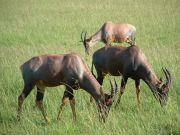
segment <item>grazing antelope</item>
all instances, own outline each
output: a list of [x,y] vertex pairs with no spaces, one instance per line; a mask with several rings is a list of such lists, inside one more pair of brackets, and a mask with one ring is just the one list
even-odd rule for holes
[[[107,45],[111,45],[111,43],[116,42],[126,42],[130,44],[130,45],[134,45],[135,43],[135,37],[136,29],[133,25],[129,24],[116,24],[112,22],[105,22],[100,29],[100,30],[90,37],[91,38],[86,39],[87,32],[82,32],[81,35],[81,39],[84,45],[86,53],[89,54],[89,52],[90,48],[98,42],[101,41]],[[84,38],[83,35],[83,33],[84,34]]]
[[46,121],[49,122],[46,112],[43,105],[43,99],[46,86],[47,87],[53,87],[61,85],[65,85],[65,89],[60,108],[58,115],[59,120],[62,113],[67,102],[70,101],[70,105],[72,110],[74,120],[76,120],[75,103],[74,95],[73,93],[73,89],[77,90],[77,89],[81,88],[88,92],[95,100],[99,108],[100,114],[104,122],[107,116],[107,112],[114,101],[114,97],[117,92],[117,90],[113,88],[111,90],[111,94],[104,93],[101,86],[94,77],[82,59],[78,54],[71,53],[71,54],[58,55],[54,54],[38,56],[32,58],[26,62],[20,67],[22,74],[24,82],[24,88],[18,99],[18,113],[17,117],[20,121],[20,115],[22,111],[22,106],[25,99],[29,94],[35,85],[37,88],[36,103],[38,107],[41,111]]
[[160,102],[161,106],[165,105],[168,99],[168,93],[171,85],[172,79],[170,72],[165,68],[163,68],[163,71],[166,77],[166,82],[163,82],[162,79],[158,79],[153,69],[149,63],[148,62],[144,54],[137,45],[133,45],[128,47],[118,46],[110,46],[104,47],[98,50],[93,54],[92,67],[92,74],[93,72],[93,65],[94,65],[97,72],[97,81],[102,85],[105,75],[109,73],[113,76],[122,76],[121,86],[116,106],[120,101],[122,95],[123,95],[125,88],[125,86],[129,77],[135,80],[135,83],[137,98],[138,103],[140,103],[139,95],[140,93],[140,79],[141,79],[148,85],[156,99]]

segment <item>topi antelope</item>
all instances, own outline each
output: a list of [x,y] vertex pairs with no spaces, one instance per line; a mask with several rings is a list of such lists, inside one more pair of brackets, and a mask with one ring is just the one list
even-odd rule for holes
[[18,113],[17,117],[20,121],[20,115],[22,111],[22,106],[25,99],[29,94],[35,85],[37,88],[36,103],[38,107],[41,111],[45,120],[49,122],[46,112],[43,105],[43,100],[45,89],[45,87],[53,87],[61,85],[65,85],[65,89],[60,108],[58,115],[59,120],[66,104],[69,100],[72,111],[74,120],[76,120],[75,104],[75,100],[73,92],[73,89],[77,90],[77,89],[81,88],[88,92],[95,100],[100,112],[100,116],[104,122],[108,112],[114,100],[114,97],[117,92],[116,88],[111,88],[111,94],[104,93],[101,86],[94,77],[80,56],[77,54],[72,53],[72,54],[57,55],[55,54],[45,55],[34,57],[26,62],[20,67],[22,74],[24,82],[24,88],[18,99]]
[[90,48],[98,42],[101,41],[107,45],[111,45],[111,43],[116,42],[126,42],[130,44],[130,45],[134,45],[135,43],[135,37],[136,29],[133,25],[129,24],[116,24],[112,22],[105,22],[100,29],[100,30],[90,37],[91,38],[86,39],[87,32],[82,32],[81,35],[81,41],[83,42],[85,49],[86,53],[89,54],[89,52]]
[[148,85],[156,99],[160,102],[161,106],[165,105],[167,103],[168,97],[168,93],[171,85],[172,79],[170,72],[165,68],[163,68],[163,71],[166,77],[166,82],[163,82],[162,79],[158,79],[153,69],[149,63],[148,62],[144,54],[137,45],[133,45],[128,47],[118,46],[110,46],[104,47],[98,50],[93,54],[92,67],[92,74],[93,72],[93,65],[94,65],[97,72],[97,81],[102,85],[105,75],[109,73],[113,76],[122,76],[121,86],[116,106],[120,101],[122,95],[123,95],[125,88],[125,86],[129,77],[135,80],[135,84],[137,97],[138,105],[140,102],[139,96],[140,90],[140,79],[141,79]]

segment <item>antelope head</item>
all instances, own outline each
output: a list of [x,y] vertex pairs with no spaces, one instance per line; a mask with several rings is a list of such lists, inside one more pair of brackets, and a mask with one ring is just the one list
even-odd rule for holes
[[160,77],[159,81],[158,85],[157,83],[153,91],[154,95],[155,95],[156,99],[158,99],[161,105],[161,106],[165,106],[167,104],[168,98],[168,93],[172,83],[172,77],[169,71],[165,68],[162,69],[166,77],[166,82],[164,82]]
[[102,115],[101,117],[104,122],[105,122],[105,120],[107,117],[110,109],[112,105],[115,100],[116,96],[118,92],[118,87],[116,82],[114,78],[114,80],[115,88],[113,85],[111,79],[110,81],[111,89],[111,93],[103,93],[102,88],[100,89],[101,93],[102,96],[103,94],[104,100],[103,106],[99,107],[101,108],[100,111]]
[[81,34],[81,43],[82,41],[85,48],[85,51],[89,56],[90,52],[90,47],[89,42],[90,44],[91,39],[86,39],[87,32],[84,32],[84,30]]

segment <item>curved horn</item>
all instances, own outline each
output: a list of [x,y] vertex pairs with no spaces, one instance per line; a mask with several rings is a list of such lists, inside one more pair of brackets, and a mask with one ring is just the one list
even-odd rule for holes
[[86,40],[87,30],[84,35],[84,42]]
[[118,92],[118,86],[116,81],[114,77],[114,79],[115,89],[112,83],[111,79],[110,78],[111,91],[111,96],[113,99],[113,101],[116,96]]
[[118,91],[118,86],[116,81],[114,77],[115,87],[115,95],[117,95]]
[[84,35],[84,41],[83,39],[85,50],[85,51],[89,56],[90,52],[90,48],[89,45],[87,45],[85,41],[89,40],[87,39],[86,38],[87,34],[87,30]]
[[112,80],[110,78],[109,80],[111,87],[111,97],[113,97],[115,92],[114,89],[112,82]]
[[172,82],[172,77],[169,71],[165,68],[163,68],[163,71],[166,77],[166,81],[167,79],[166,84],[169,88],[170,87]]
[[170,87],[172,83],[172,77],[169,71],[169,70],[166,69],[168,68],[165,68],[168,75],[167,84],[168,87]]
[[172,83],[172,77],[170,72],[168,72],[170,71],[166,69],[167,72],[169,76],[169,85],[173,84]]

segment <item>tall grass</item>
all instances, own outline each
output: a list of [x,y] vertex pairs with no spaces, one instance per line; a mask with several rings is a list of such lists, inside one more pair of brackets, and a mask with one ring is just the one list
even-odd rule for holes
[[[163,135],[168,134],[180,134],[180,119],[179,110],[180,100],[179,96],[180,68],[179,62],[180,54],[179,40],[180,34],[180,19],[179,15],[180,11],[180,2],[177,0],[151,0],[147,1],[135,0],[83,0],[74,0],[69,1],[63,0],[56,0],[52,1],[46,0],[1,0],[0,3],[0,94],[0,134],[24,134],[28,135],[41,134],[84,134],[88,135],[95,134],[150,134],[159,134]],[[41,114],[35,106],[35,98],[36,90],[33,90],[24,103],[22,120],[19,124],[16,120],[17,97],[21,92],[23,87],[23,83],[20,71],[19,66],[28,59],[37,55],[53,53],[64,53],[75,52],[80,53],[90,67],[92,57],[85,55],[83,46],[80,42],[80,34],[82,30],[87,30],[89,36],[98,30],[104,22],[109,20],[116,22],[121,22],[130,23],[136,26],[137,30],[137,42],[146,55],[149,61],[159,77],[163,75],[161,67],[166,67],[171,71],[173,78],[173,84],[169,96],[169,103],[165,108],[161,108],[159,104],[155,99],[146,84],[142,82],[141,91],[141,104],[139,108],[137,106],[134,84],[133,80],[129,80],[120,106],[117,108],[112,107],[107,121],[104,125],[98,121],[98,114],[95,104],[89,104],[89,95],[84,91],[79,90],[75,92],[77,116],[78,121],[75,124],[72,120],[72,114],[69,106],[66,106],[62,121],[57,121],[56,118],[63,93],[64,87],[62,86],[54,88],[47,88],[45,95],[44,101],[47,112],[52,121],[49,125],[45,123]],[[105,79],[104,87],[107,91],[109,88],[108,79]],[[103,43],[98,43],[93,50],[102,47]],[[120,76],[118,80],[120,83]]]

